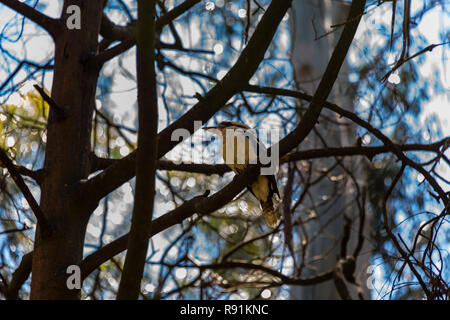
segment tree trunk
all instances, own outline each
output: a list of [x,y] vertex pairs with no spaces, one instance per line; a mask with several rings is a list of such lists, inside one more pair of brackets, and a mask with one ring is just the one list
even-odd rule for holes
[[139,147],[137,151],[136,166],[136,183],[134,204],[131,229],[130,230],[126,256],[121,279],[116,299],[138,299],[146,260],[149,239],[148,235],[151,231],[152,218],[154,206],[155,178],[157,164],[158,142],[157,136],[158,118],[157,88],[155,68],[155,30],[156,0],[138,0],[137,40],[137,67],[138,89],[138,117],[139,121],[138,142]]
[[[294,78],[298,88],[310,94],[314,93],[327,65],[342,28],[335,32],[325,36],[326,32],[331,31],[330,25],[345,22],[348,14],[348,4],[329,0],[314,1],[310,0],[303,1],[293,1],[291,15],[291,34],[292,46],[291,59],[294,69]],[[312,196],[308,201],[305,197],[305,208],[315,211],[316,219],[305,225],[308,236],[308,242],[305,256],[307,267],[303,271],[303,276],[311,276],[332,269],[339,258],[341,241],[344,229],[344,214],[352,218],[352,237],[348,247],[351,253],[357,243],[354,231],[358,229],[358,209],[354,203],[355,190],[351,180],[334,182],[329,179],[324,179],[314,186],[310,187],[309,191]],[[340,126],[330,123],[322,116],[319,123],[302,145],[302,148],[324,148],[324,142],[328,146],[347,146],[354,145],[356,138],[355,126]],[[291,294],[293,299],[340,299],[333,280],[313,286],[292,287]],[[348,74],[348,65],[344,62],[338,78],[328,99],[345,108],[353,108],[353,89],[347,78]],[[315,171],[312,178],[323,175],[321,168],[330,168],[335,162],[335,158],[316,160],[310,169]],[[346,159],[341,163],[349,168],[358,180],[362,178],[361,169],[356,166],[360,160]],[[321,114],[339,123],[347,121],[338,117],[329,110],[323,110]],[[334,177],[344,173],[347,178],[348,176],[339,166],[329,173]],[[356,264],[360,267],[366,264],[368,255],[363,263],[359,257]],[[321,207],[316,205],[325,200],[324,196],[328,198],[329,202]],[[356,297],[355,290],[350,290],[351,296]],[[306,217],[313,211],[301,213]],[[367,289],[364,282],[362,287]]]
[[31,291],[31,299],[77,299],[80,295],[80,290],[69,290],[66,285],[67,276],[66,271],[68,266],[78,264],[82,258],[85,232],[90,214],[97,204],[85,199],[75,199],[70,192],[76,182],[87,178],[89,171],[89,157],[91,141],[91,124],[99,69],[86,64],[89,58],[96,53],[103,6],[103,1],[93,1],[87,0],[75,1],[64,1],[62,18],[65,26],[67,7],[73,4],[81,9],[81,30],[64,28],[55,38],[55,56],[52,92],[52,98],[59,106],[67,108],[67,116],[63,117],[54,109],[50,110],[47,133],[46,156],[44,166],[46,174],[41,190],[41,208],[55,230],[49,235],[43,235],[37,229],[33,257]]

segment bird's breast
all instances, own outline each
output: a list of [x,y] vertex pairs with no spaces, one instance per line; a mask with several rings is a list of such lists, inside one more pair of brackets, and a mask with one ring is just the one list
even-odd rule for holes
[[269,181],[267,177],[268,176],[260,175],[257,180],[257,181],[252,184],[251,187],[254,194],[257,199],[263,202],[267,201],[270,194],[269,189]]

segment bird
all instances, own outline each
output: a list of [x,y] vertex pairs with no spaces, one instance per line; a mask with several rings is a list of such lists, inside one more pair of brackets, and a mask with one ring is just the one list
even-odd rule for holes
[[[220,151],[226,165],[237,175],[244,171],[249,164],[256,164],[258,159],[258,150],[262,150],[267,152],[265,145],[258,139],[257,135],[253,133],[251,128],[245,124],[235,121],[224,121],[213,127],[204,127],[203,129],[219,136],[220,140]],[[280,199],[279,191],[277,185],[276,180],[274,175],[259,175],[256,181],[247,187],[250,192],[260,203],[265,219],[266,224],[271,228],[275,228],[278,223],[278,216],[274,203]]]

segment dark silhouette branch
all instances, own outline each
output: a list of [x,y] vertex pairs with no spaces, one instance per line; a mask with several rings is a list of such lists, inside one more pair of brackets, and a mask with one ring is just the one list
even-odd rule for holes
[[147,233],[150,233],[154,204],[155,182],[158,142],[157,136],[158,118],[158,110],[155,65],[155,29],[156,1],[138,0],[137,42],[138,118],[139,123],[138,140],[139,148],[137,152],[136,167],[136,187],[130,232],[122,275],[116,299],[138,299],[140,290],[148,245]]
[[293,285],[299,285],[303,286],[316,284],[331,280],[333,279],[334,270],[328,271],[309,278],[292,278],[285,275],[277,271],[259,264],[248,263],[244,262],[235,262],[225,262],[214,264],[205,265],[197,266],[200,270],[204,270],[211,269],[215,270],[224,269],[235,269],[240,268],[248,270],[258,270],[280,279],[282,284]]
[[336,80],[340,69],[344,61],[357,29],[365,7],[365,1],[360,1],[354,0],[351,5],[346,23],[335,48],[322,78],[307,110],[296,128],[279,142],[279,149],[282,156],[300,144],[306,137],[316,124],[322,110]]
[[[216,165],[212,164],[185,163],[176,163],[172,161],[168,160],[158,160],[157,165],[157,170],[179,171],[204,174],[208,175],[217,174],[222,175],[227,172],[232,170],[224,164],[220,164]],[[112,165],[113,165],[123,159],[110,159],[99,157],[94,154],[91,157],[91,173],[99,170],[103,170]]]
[[49,106],[55,110],[58,115],[62,118],[66,118],[68,113],[68,109],[64,107],[59,105],[47,94],[43,88],[36,84],[32,85],[39,93],[44,100],[44,101],[48,103]]
[[2,3],[11,9],[22,15],[26,18],[32,21],[37,24],[44,29],[54,38],[56,37],[60,30],[60,26],[61,24],[59,20],[49,17],[45,15],[33,8],[28,5],[17,0],[0,0],[0,3]]
[[[284,163],[296,161],[306,160],[329,157],[340,157],[361,155],[365,156],[370,160],[377,155],[391,152],[390,147],[384,146],[366,146],[335,147],[320,149],[315,149],[291,152],[287,154],[280,159],[280,163]],[[179,171],[204,174],[208,175],[217,174],[222,175],[232,170],[224,164],[182,163],[175,163],[174,161],[159,159],[156,167],[160,170]],[[431,152],[439,154],[441,153],[440,149],[450,142],[450,137],[430,144],[395,144],[402,151],[412,151]],[[99,157],[92,153],[91,160],[91,173],[99,170],[103,170],[125,159],[110,159]]]
[[[162,216],[152,221],[151,231],[148,235],[149,238],[170,227],[179,223],[195,214],[206,215],[214,211],[219,209],[231,201],[250,183],[258,176],[259,171],[256,167],[252,167],[244,173],[234,178],[232,182],[216,193],[208,197],[209,192],[185,202],[177,208]],[[80,265],[83,279],[93,271],[100,265],[114,256],[125,250],[128,240],[128,234],[113,241],[85,258]]]
[[200,0],[187,0],[182,3],[176,7],[166,13],[157,19],[156,25],[156,29],[160,29],[165,26],[167,25],[189,10],[198,3],[202,1]]
[[[206,94],[204,98],[195,105],[185,114],[158,134],[159,139],[158,158],[163,156],[180,142],[172,140],[172,133],[178,129],[187,129],[191,134],[195,132],[194,121],[201,121],[205,122],[211,118],[224,104],[248,82],[257,69],[260,63],[264,59],[264,54],[270,44],[279,24],[290,6],[292,0],[284,0],[280,1],[272,1],[258,25],[247,46],[243,51],[236,63],[222,80]],[[119,186],[130,179],[135,175],[134,162],[136,158],[136,150],[122,160],[109,167],[99,174],[85,183],[81,183],[75,192],[79,192],[83,194],[89,194],[93,201],[97,201],[114,190]]]
[[3,149],[0,149],[0,160],[2,164],[6,167],[12,178],[23,195],[27,201],[37,220],[40,226],[40,229],[43,234],[49,233],[51,230],[50,226],[46,218],[39,205],[32,194],[16,167]]
[[17,228],[9,229],[1,231],[0,230],[0,235],[2,235],[14,233],[26,231],[31,229],[30,227],[24,226],[21,228]]
[[[269,46],[276,29],[290,5],[290,1],[277,2],[273,1],[262,18],[247,46],[236,63],[220,83],[215,87],[187,113],[159,134],[160,143],[158,150],[158,157],[161,157],[175,146],[178,142],[170,139],[172,133],[175,129],[184,128],[193,134],[194,128],[194,120],[208,120],[243,84],[245,85],[263,59],[265,50]],[[356,31],[359,19],[346,25],[328,67],[324,77],[328,82],[320,86],[310,107],[310,116],[305,119],[316,118],[306,131],[296,132],[282,140],[282,151],[288,152],[287,148],[292,144],[294,148],[312,129],[322,107],[319,103],[321,100],[325,101],[332,87]],[[186,202],[178,208],[163,217],[173,217],[170,222],[182,221],[187,217],[195,213],[206,214],[218,209],[230,201],[259,174],[259,168],[250,165],[246,170],[220,191],[213,195],[204,199],[198,197]],[[134,167],[129,165],[134,162],[137,153],[133,151],[131,155],[111,166],[88,182],[79,189],[99,199],[121,184],[134,176]],[[84,276],[88,274],[102,263],[126,248],[126,238],[122,237],[104,247],[85,259],[80,265]],[[364,2],[354,0],[350,12],[350,18],[362,14],[364,7]],[[152,233],[159,229],[156,220],[152,224]]]
[[445,42],[437,44],[432,44],[419,51],[412,55],[406,58],[402,56],[397,62],[392,69],[381,78],[381,81],[384,82],[389,78],[391,74],[392,74],[404,64],[420,55],[421,55],[429,51],[430,52],[435,48],[444,45],[449,44],[450,42]]
[[[375,128],[367,122],[357,116],[357,115],[338,106],[333,104],[326,107],[333,111],[350,119],[360,126],[366,129],[370,132],[388,147],[397,157],[397,158],[410,167],[421,173],[439,196],[443,203],[447,204],[449,200],[447,195],[437,182],[431,175],[428,171],[424,169],[421,165],[416,163],[405,155],[390,139],[379,130]],[[448,139],[450,138],[445,138],[446,144],[448,144]]]
[[105,38],[111,41],[123,41],[134,37],[131,26],[120,26],[115,24],[109,19],[105,13],[103,13],[101,23],[100,34]]
[[383,198],[382,207],[382,212],[384,224],[385,229],[392,241],[397,250],[408,265],[413,273],[417,278],[422,289],[428,298],[430,298],[431,294],[427,286],[411,261],[407,252],[404,251],[397,238],[393,233],[389,225],[388,219],[387,206],[387,202],[395,187],[402,176],[406,166],[404,162],[401,168],[395,177],[391,184],[391,185]]
[[16,67],[13,72],[9,74],[8,78],[0,85],[0,91],[2,91],[13,78],[21,71],[22,67],[27,66],[25,65],[31,66],[37,69],[38,70],[52,70],[54,66],[50,64],[50,62],[41,65],[27,60],[22,60]]
[[343,269],[345,268],[346,259],[340,259],[337,263],[334,269],[333,276],[334,283],[338,292],[338,293],[342,300],[352,300],[351,296],[350,295],[346,284],[344,278],[344,273]]
[[[26,176],[33,179],[34,180],[39,184],[41,184],[43,180],[44,176],[44,169],[32,170],[29,169],[23,166],[18,165],[14,165],[15,168],[20,175]],[[0,163],[0,167],[2,167],[6,168],[1,162]]]
[[[102,36],[111,41],[123,40],[119,44],[109,49],[105,50],[93,58],[90,63],[98,65],[101,65],[131,48],[136,44],[136,39],[133,28],[133,25],[125,26],[117,26],[110,21],[104,13],[102,18],[101,31]],[[156,20],[156,29],[161,29],[186,12],[202,0],[187,0],[160,17]]]
[[[416,163],[409,158],[405,156],[401,149],[379,130],[375,128],[366,121],[360,118],[355,114],[335,104],[326,101],[323,102],[323,106],[353,121],[353,122],[366,129],[381,141],[392,152],[403,162],[423,175],[440,197],[444,204],[448,202],[448,198],[443,190],[429,172],[425,170],[422,166]],[[275,94],[299,98],[308,101],[313,101],[313,97],[304,93],[291,90],[263,87],[251,86],[247,86],[248,91],[270,94]],[[443,139],[444,145],[448,145],[449,137]],[[305,119],[306,115],[302,120]]]
[[28,278],[31,272],[32,264],[32,251],[23,256],[21,261],[18,267],[14,272],[11,280],[7,287],[6,294],[6,300],[17,300],[19,291],[22,286]]

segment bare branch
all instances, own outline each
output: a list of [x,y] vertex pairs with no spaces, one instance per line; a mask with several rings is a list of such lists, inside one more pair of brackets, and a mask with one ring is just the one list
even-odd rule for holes
[[47,233],[51,231],[50,225],[49,225],[47,220],[39,205],[34,198],[28,187],[19,173],[15,166],[6,153],[3,149],[0,149],[0,160],[3,164],[8,170],[12,178],[24,196],[37,219],[43,234]]
[[135,198],[126,256],[121,279],[116,299],[138,299],[148,245],[148,239],[146,235],[150,232],[154,205],[155,181],[158,141],[157,137],[158,117],[158,109],[155,66],[155,25],[154,16],[156,12],[156,1],[138,0],[137,43],[138,111],[139,130],[138,135],[139,148],[137,153],[136,168],[136,187]]
[[[329,157],[342,157],[360,155],[366,156],[370,160],[377,155],[392,152],[390,147],[384,145],[382,146],[360,146],[338,147],[333,147],[321,149],[315,149],[290,152],[285,155],[280,159],[280,163],[284,163],[305,160]],[[227,165],[223,164],[183,163],[175,163],[169,160],[160,159],[157,165],[158,170],[179,171],[204,174],[208,175],[217,174],[222,175],[232,170]],[[416,151],[440,153],[440,149],[450,142],[450,137],[433,143],[427,144],[396,144],[397,148],[402,151]],[[102,170],[121,162],[126,158],[120,159],[113,159],[101,158],[92,153],[91,160],[91,172]],[[130,163],[130,166],[133,161],[129,159]]]
[[[136,38],[131,26],[126,26],[126,27],[114,25],[104,13],[102,19],[101,30],[102,36],[110,40],[122,40],[121,43],[113,47],[102,52],[93,58],[89,63],[100,65],[133,47],[136,43]],[[156,29],[161,29],[168,24],[183,14],[190,9],[202,0],[188,0],[174,8],[156,20]]]
[[60,29],[60,21],[56,19],[49,17],[45,15],[33,8],[17,0],[0,0],[0,3],[2,3],[23,16],[37,24],[47,31],[54,39],[58,33]]
[[[185,202],[180,206],[161,217],[153,220],[151,229],[148,238],[176,224],[180,223],[185,219],[196,213],[205,215],[219,209],[228,203],[259,175],[259,170],[255,167],[251,167],[240,175],[235,177],[232,182],[216,193],[208,197],[209,191],[202,196],[198,196],[190,200]],[[82,277],[84,278],[88,275],[100,265],[125,249],[128,241],[128,234],[117,239],[88,256],[81,262],[80,267],[82,271]]]
[[25,282],[28,278],[31,272],[32,266],[32,251],[23,256],[19,266],[14,272],[12,276],[12,279],[8,286],[6,293],[6,300],[16,300],[18,297],[18,293],[20,289]]
[[[409,158],[405,156],[401,149],[379,130],[375,128],[369,123],[360,118],[355,114],[335,104],[325,101],[324,100],[323,106],[351,120],[360,126],[366,129],[370,132],[382,142],[402,161],[423,175],[440,197],[444,204],[447,203],[448,199],[447,195],[432,176],[421,166],[417,164]],[[313,101],[314,97],[303,93],[290,90],[263,87],[247,86],[248,91],[258,92],[270,94],[276,94],[300,98],[309,101]],[[449,137],[443,139],[444,144],[448,144]],[[283,149],[280,147],[281,155]],[[295,133],[291,132],[290,135]],[[305,119],[306,115],[302,120]]]
[[121,41],[135,37],[133,33],[130,26],[120,26],[115,24],[110,20],[109,19],[105,13],[103,13],[101,24],[100,34],[105,38],[112,41]]
[[68,109],[64,107],[59,105],[45,92],[43,88],[36,84],[33,85],[33,86],[39,93],[44,100],[44,101],[48,103],[49,106],[55,110],[60,117],[65,118],[67,117]]
[[263,265],[243,262],[221,262],[223,263],[203,265],[197,267],[202,270],[211,269],[217,270],[220,269],[233,269],[240,268],[248,270],[258,270],[266,273],[272,276],[280,279],[283,284],[294,285],[301,285],[303,286],[316,284],[331,280],[333,280],[334,270],[328,271],[309,278],[292,278],[285,275],[277,271],[264,266]]
[[357,29],[365,7],[365,1],[361,1],[353,0],[348,15],[347,22],[332,55],[323,76],[307,110],[297,127],[284,138],[280,141],[279,145],[280,155],[285,154],[300,144],[306,137],[315,125],[323,108],[327,98],[337,78],[340,69],[344,61]]
[[342,300],[352,300],[345,282],[344,278],[344,274],[343,270],[345,261],[346,260],[340,259],[337,263],[334,270],[333,277],[334,282],[337,290]]
[[421,286],[427,297],[430,297],[430,292],[422,278],[414,266],[409,258],[409,255],[404,251],[399,242],[397,238],[393,233],[389,225],[388,219],[387,206],[387,202],[390,196],[396,185],[402,176],[405,168],[405,163],[403,163],[402,167],[395,177],[391,185],[385,195],[383,199],[382,207],[382,211],[385,229],[398,251],[410,268],[411,270],[418,280]]
[[[173,148],[180,141],[172,141],[171,136],[174,131],[181,128],[186,129],[192,134],[195,130],[194,124],[194,120],[207,122],[233,95],[239,91],[241,87],[247,83],[258,67],[260,63],[264,58],[264,54],[270,44],[279,24],[290,6],[292,0],[283,0],[281,1],[273,1],[260,21],[246,48],[243,51],[236,63],[222,80],[206,94],[206,96],[195,105],[186,113],[168,127],[158,134],[159,139],[158,158],[160,158]],[[91,198],[97,200],[108,194],[122,184],[132,178],[135,174],[134,166],[133,164],[136,158],[136,151],[132,153],[119,162],[109,167],[103,172],[91,179],[87,182],[80,185],[76,192],[91,194]]]
[[430,52],[435,48],[440,46],[443,45],[449,44],[450,42],[443,42],[445,43],[433,44],[432,44],[417,52],[411,56],[404,58],[406,57],[401,57],[390,71],[384,75],[381,79],[382,82],[385,82],[389,77],[389,76],[402,66],[405,63],[417,57],[418,56],[423,54],[429,51]]
[[[41,184],[43,180],[44,176],[44,171],[43,169],[35,170],[31,170],[23,166],[18,165],[14,165],[15,168],[20,175],[26,176],[33,179],[39,184]],[[0,167],[5,167],[3,164],[3,163],[0,162]]]

